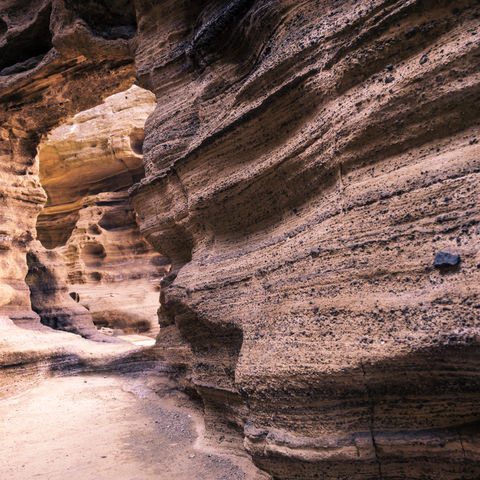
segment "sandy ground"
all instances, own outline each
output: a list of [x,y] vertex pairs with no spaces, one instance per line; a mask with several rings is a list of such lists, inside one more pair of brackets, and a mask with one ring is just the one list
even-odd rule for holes
[[267,478],[255,469],[248,458],[210,449],[202,440],[202,418],[198,409],[183,395],[170,389],[169,381],[156,374],[130,374],[121,375],[88,374],[49,377],[16,396],[0,399],[0,480],[7,480],[189,480],[255,480]]

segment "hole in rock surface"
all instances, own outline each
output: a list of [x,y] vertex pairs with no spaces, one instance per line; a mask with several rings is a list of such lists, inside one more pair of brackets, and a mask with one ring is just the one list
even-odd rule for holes
[[102,278],[102,274],[98,272],[92,272],[90,273],[89,274],[89,279],[90,279],[96,282],[100,282]]
[[[0,50],[0,75],[7,75],[33,69],[52,48],[52,36],[50,30],[51,5],[49,3],[44,9],[39,12],[37,18],[28,26],[23,30],[9,36],[7,33],[8,40]],[[0,19],[0,34],[7,32],[7,26],[6,22]]]
[[127,0],[66,0],[67,7],[74,12],[83,20],[87,23],[94,33],[110,40],[119,38],[128,39],[133,37],[136,31],[136,15],[134,6],[134,2]]
[[107,256],[105,248],[102,244],[98,243],[89,243],[84,246],[82,253],[82,259],[86,266],[96,267],[101,266],[101,261]]
[[70,292],[69,294],[73,300],[74,299],[77,303],[80,301],[80,297],[78,293],[74,292]]
[[7,24],[4,20],[0,18],[0,36],[2,36],[7,32],[8,28]]
[[90,256],[96,257],[100,257],[102,258],[106,256],[106,252],[104,246],[98,243],[90,243],[85,246],[83,252],[84,250],[84,253]]
[[98,225],[92,224],[94,225],[90,225],[88,229],[88,233],[92,234],[93,235],[99,235],[101,234],[101,230]]
[[104,213],[99,221],[98,226],[105,230],[110,231],[125,229],[127,225],[135,222],[134,212],[130,209],[127,210],[119,208],[121,209],[112,209]]
[[142,129],[135,129],[130,135],[130,144],[133,151],[138,154],[141,155],[143,154],[144,133]]
[[48,249],[52,249],[59,246],[65,245],[70,237],[79,217],[78,211],[74,211],[70,213],[51,214],[47,217],[41,213],[37,219],[37,236],[41,243]]

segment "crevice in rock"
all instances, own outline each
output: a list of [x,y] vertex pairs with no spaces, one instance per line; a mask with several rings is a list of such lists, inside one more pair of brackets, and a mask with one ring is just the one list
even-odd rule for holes
[[7,32],[8,28],[8,26],[6,22],[1,18],[0,19],[0,38]]
[[[228,322],[214,323],[202,316],[197,314],[188,305],[188,301],[180,298],[170,292],[179,288],[174,283],[177,275],[171,275],[162,283],[161,321],[164,329],[178,329],[181,337],[188,347],[191,357],[183,369],[183,378],[179,383],[188,392],[193,390],[202,400],[207,430],[206,434],[211,442],[236,450],[243,450],[243,423],[238,417],[238,411],[246,409],[235,384],[235,372],[243,342],[243,332],[237,325]],[[158,341],[161,349],[163,339],[161,331]]]
[[459,440],[463,455],[465,461],[466,457],[466,454],[463,442],[462,435],[460,430],[457,431],[457,432]]
[[[9,75],[34,68],[52,48],[52,36],[50,30],[50,19],[52,8],[50,3],[47,3],[44,8],[37,13],[36,17],[28,27],[23,30],[12,33],[3,47],[0,48],[0,76],[5,75]],[[3,19],[1,22],[6,25]],[[6,33],[8,37],[8,29]]]
[[133,151],[139,155],[142,155],[143,153],[144,133],[143,129],[136,128],[135,127],[130,134],[130,145]]
[[118,39],[129,39],[133,37],[136,32],[137,27],[135,10],[133,2],[126,0],[91,0],[87,1],[79,0],[66,0],[66,5],[92,29],[93,33],[109,40]]
[[366,371],[363,362],[361,362],[360,365],[362,373],[369,406],[370,414],[370,419],[369,426],[371,439],[374,450],[375,456],[375,460],[377,464],[378,468],[378,480],[383,480],[381,462],[379,456],[379,450],[375,438],[375,430],[374,432],[375,424],[375,406],[374,399],[367,382],[366,375]]

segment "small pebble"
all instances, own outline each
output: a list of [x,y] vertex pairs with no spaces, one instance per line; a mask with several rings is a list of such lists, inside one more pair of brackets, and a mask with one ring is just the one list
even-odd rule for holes
[[443,268],[457,266],[460,262],[460,256],[455,254],[451,254],[446,252],[438,252],[435,257],[433,264],[434,267],[439,268]]

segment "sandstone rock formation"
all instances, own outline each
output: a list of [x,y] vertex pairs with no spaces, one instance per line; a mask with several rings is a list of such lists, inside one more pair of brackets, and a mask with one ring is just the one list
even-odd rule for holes
[[[130,46],[135,52],[137,84],[155,93],[157,106],[146,122],[143,146],[145,177],[129,191],[144,234],[158,252],[172,259],[172,271],[162,282],[158,355],[177,368],[181,383],[201,395],[212,437],[238,448],[243,444],[257,465],[277,479],[477,480],[480,476],[479,284],[480,270],[479,190],[480,8],[475,0],[344,0],[338,1],[246,0],[186,2],[140,0],[96,2],[57,0],[25,3],[12,0],[0,8],[0,47],[5,59],[0,72],[2,200],[1,229],[0,314],[26,318],[32,315],[24,278],[27,271],[26,252],[34,237],[34,219],[45,199],[34,158],[38,139],[66,116],[99,103],[99,98],[125,88],[132,73]],[[459,256],[460,262],[439,268],[433,263],[439,252]],[[76,225],[77,218],[62,219],[58,225]],[[60,241],[59,229],[50,236],[55,245]],[[31,40],[46,32],[44,43]]]
[[38,219],[37,228],[39,240],[48,248],[55,248],[62,254],[67,267],[67,279],[72,296],[90,311],[97,325],[127,331],[158,332],[159,281],[168,268],[168,259],[158,255],[139,233],[134,212],[130,204],[126,189],[143,176],[142,154],[143,126],[147,117],[154,109],[154,95],[136,86],[110,97],[99,106],[82,112],[52,131],[39,147],[40,180],[48,196],[48,200]]
[[[86,338],[101,339],[93,324],[90,312],[85,308],[79,305],[68,293],[68,288],[66,282],[66,268],[64,260],[57,252],[47,250],[36,240],[30,244],[27,255],[28,273],[26,277],[26,282],[30,291],[30,297],[33,311],[38,313],[42,324],[57,329],[79,334]],[[16,321],[21,324],[25,322]]]
[[69,120],[53,130],[39,146],[40,180],[48,196],[48,200],[38,219],[37,228],[39,239],[48,248],[64,245],[70,236],[78,219],[85,197],[102,192],[116,192],[127,189],[144,176],[142,161],[143,127],[147,117],[154,110],[155,100],[153,94],[134,85],[127,90],[111,96],[98,106],[79,113]]
[[11,287],[15,293],[0,309],[0,314],[18,320],[37,321],[38,317],[31,311],[30,294],[24,280],[27,273],[26,253],[30,242],[35,236],[36,218],[47,198],[38,179],[38,164],[35,158],[40,137],[51,129],[62,119],[99,103],[109,94],[127,89],[132,83],[133,66],[129,40],[135,32],[135,11],[129,1],[117,8],[112,1],[104,2],[93,11],[85,10],[85,3],[75,0],[42,0],[38,1],[8,0],[0,5],[0,221],[0,293]]
[[149,332],[154,336],[158,331],[159,283],[169,267],[168,259],[157,254],[139,233],[134,213],[126,192],[108,192],[83,198],[84,207],[79,212],[79,218],[72,233],[65,246],[55,249],[61,253],[68,270],[68,279],[70,294],[90,311],[97,326],[107,327],[124,332]]
[[[479,190],[480,8],[475,1],[292,1],[241,0],[226,2],[138,2],[137,81],[156,94],[158,104],[145,126],[144,158],[146,177],[130,192],[144,233],[155,248],[173,260],[173,271],[162,290],[161,332],[157,343],[163,356],[186,370],[186,376],[205,402],[206,415],[216,429],[239,432],[256,463],[278,479],[475,479],[480,477],[479,401],[480,397],[479,356]],[[433,260],[439,251],[460,255],[461,263],[449,272],[433,268]]]

